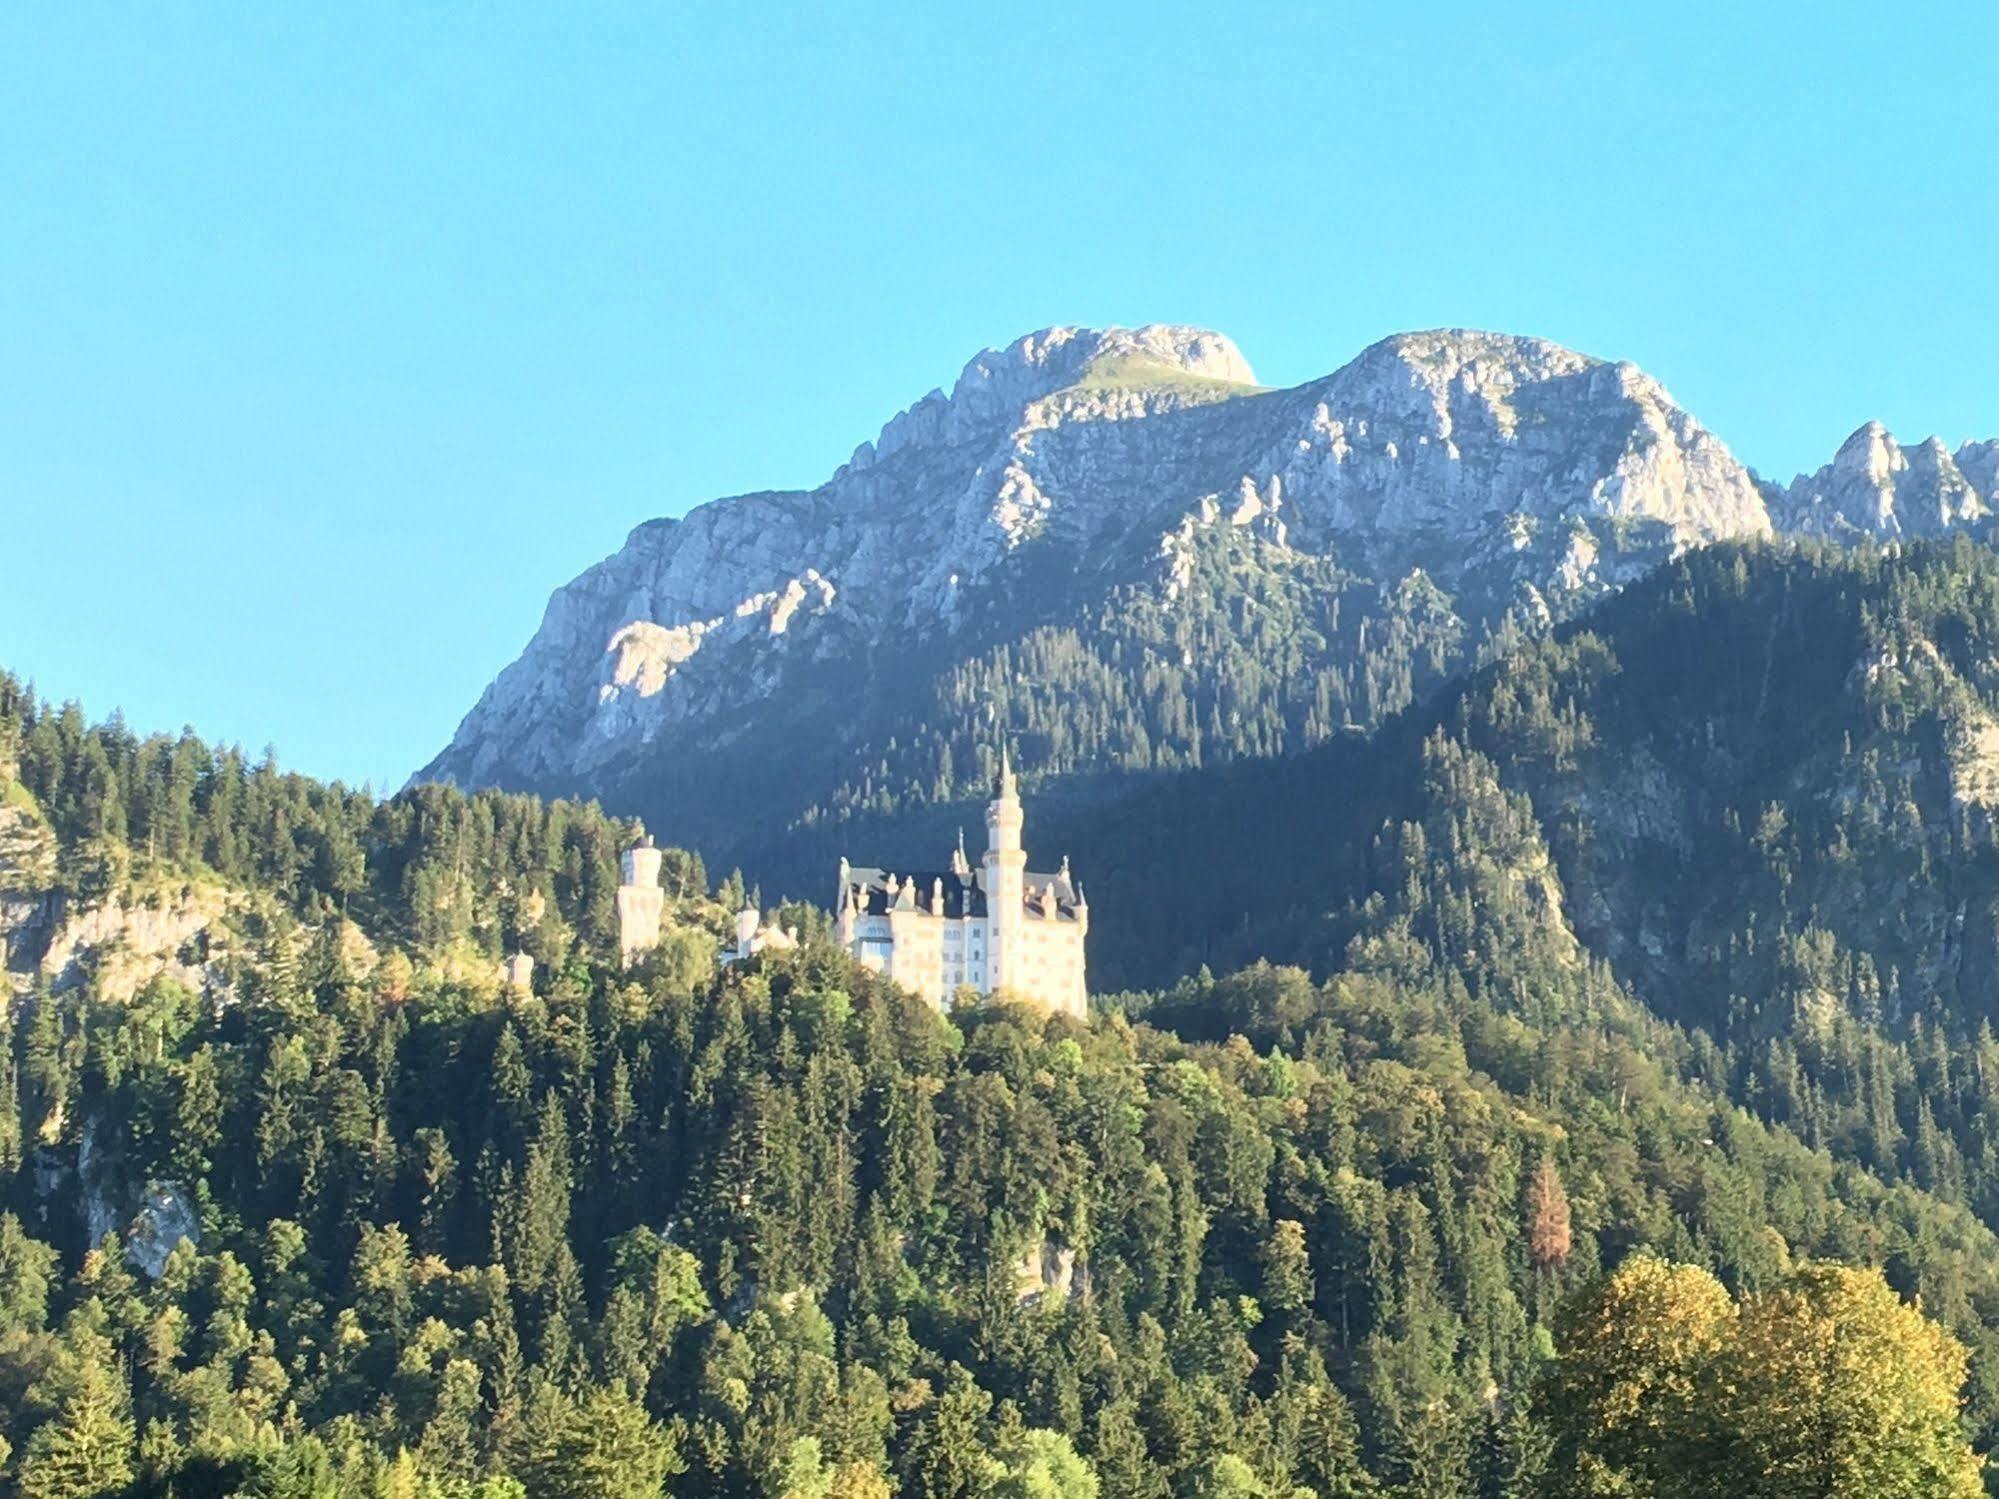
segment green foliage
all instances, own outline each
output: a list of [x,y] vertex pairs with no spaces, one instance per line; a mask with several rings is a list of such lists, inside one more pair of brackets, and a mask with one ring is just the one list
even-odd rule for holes
[[1638,1257],[1580,1299],[1565,1321],[1562,1357],[1548,1375],[1544,1416],[1556,1437],[1550,1485],[1559,1496],[1642,1495],[1679,1499],[1731,1492],[1780,1499],[1885,1499],[1980,1495],[1980,1463],[1964,1439],[1958,1415],[1967,1351],[1895,1295],[1877,1274],[1823,1264],[1806,1265],[1769,1289],[1746,1295],[1739,1311],[1719,1282],[1703,1270]]
[[[1603,1019],[1640,1038],[1646,1012],[1667,1022],[1639,1041],[1650,1067],[1705,1084],[1831,1156],[1999,1222],[1999,1150],[1989,1124],[1999,1100],[1999,672],[1999,556],[1962,542],[1884,552],[1728,547],[1687,556],[1628,589],[1578,625],[1520,646],[1432,705],[1409,712],[1370,740],[1182,782],[1046,833],[1068,847],[1116,851],[1091,873],[1093,975],[1110,983],[1160,984],[1202,964],[1227,970],[1260,956],[1294,961],[1319,975],[1366,972],[1526,1021]],[[1261,1040],[1295,1038],[1312,1012],[1301,990],[1253,970],[1227,982],[1228,1016]],[[1704,1208],[1712,1228],[1750,1238],[1758,1229],[1755,1205],[1713,1198]],[[1168,995],[1153,1018],[1208,1036],[1217,1022]],[[1914,1287],[1905,1265],[1887,1264],[1899,1290]],[[1561,1239],[1551,1190],[1548,1246]],[[1616,1079],[1616,1099],[1644,1081]]]
[[127,1414],[124,1382],[107,1364],[104,1340],[80,1328],[75,1338],[56,1348],[50,1369],[30,1391],[30,1400],[48,1409],[50,1416],[29,1435],[21,1455],[15,1482],[23,1499],[82,1499],[116,1492],[132,1479],[133,1427]]
[[1094,1470],[1077,1453],[1069,1438],[1058,1431],[1025,1430],[1008,1436],[993,1455],[993,1466],[983,1491],[994,1499],[1097,1499],[1100,1487]]
[[1575,1300],[1559,1329],[1562,1357],[1552,1367],[1539,1405],[1558,1438],[1552,1465],[1560,1488],[1579,1495],[1644,1494],[1689,1496],[1727,1487],[1721,1463],[1725,1426],[1713,1386],[1723,1352],[1737,1336],[1736,1309],[1724,1287],[1707,1271],[1639,1256]]
[[[1957,1420],[1983,1449],[1999,1429],[1999,1258],[1986,1092],[1999,1078],[1967,915],[1950,964],[1919,960],[1947,899],[1983,913],[1989,837],[1967,802],[1968,705],[1982,701],[1987,563],[1950,554],[1852,560],[1723,555],[1689,560],[1580,630],[1494,663],[1453,702],[1295,760],[1183,781],[1095,821],[1104,966],[1165,987],[1109,997],[1088,1025],[997,1004],[938,1016],[809,934],[803,948],[717,973],[695,937],[722,917],[697,860],[671,859],[678,951],[622,970],[608,907],[623,828],[591,809],[431,787],[381,803],[180,742],[137,741],[0,687],[0,722],[52,830],[68,893],[165,877],[225,881],[262,903],[207,993],[162,980],[115,1004],[87,984],[30,996],[0,1033],[0,1429],[20,1492],[478,1496],[620,1493],[849,1499],[986,1494],[1528,1496],[1583,1476],[1660,1487],[1725,1459],[1769,1486],[1826,1450],[1848,1483],[1962,1485]],[[84,1139],[93,1190],[169,1185],[201,1221],[154,1279],[82,1234]],[[1873,675],[1790,654],[1764,671],[1676,669],[1677,654],[1776,612],[1774,637],[1951,665]],[[1853,763],[1800,718],[1825,691],[1858,693],[1874,757],[1914,799],[1834,796]],[[1350,621],[1271,607],[1262,665]],[[1797,1443],[1795,1390],[1880,1441]],[[1898,901],[1846,898],[1840,840],[1897,880]],[[539,958],[533,992],[500,990],[486,960],[518,945]],[[1830,1328],[1891,1380],[1809,1362]],[[1661,825],[1630,779],[1673,786],[1682,821]],[[1617,932],[1685,931],[1668,962]],[[1869,1266],[1859,1281],[1794,1268],[1801,1259]],[[1641,1292],[1665,1261],[1710,1275]],[[1698,1397],[1716,1384],[1755,1393],[1719,1413]]]
[[674,1444],[639,1405],[616,1390],[597,1386],[575,1399],[552,1393],[531,1417],[523,1475],[530,1492],[548,1499],[653,1499],[676,1464]]
[[[447,985],[393,1001],[330,976],[259,973],[258,999],[185,1013],[165,994],[139,1007],[153,1045],[122,1050],[135,1012],[77,995],[47,1000],[85,1053],[121,1061],[80,1071],[69,1126],[117,1140],[136,1118],[180,1116],[182,1090],[206,1076],[219,1120],[197,1154],[133,1130],[139,1177],[197,1168],[181,1186],[206,1206],[201,1245],[179,1247],[156,1282],[97,1250],[60,1276],[37,1237],[67,1232],[23,1174],[11,1188],[31,1218],[1,1227],[0,1388],[42,1392],[14,1405],[5,1432],[21,1465],[82,1449],[160,1485],[214,1469],[342,1493],[519,1479],[532,1494],[586,1493],[626,1470],[685,1494],[886,1493],[1070,1492],[1094,1475],[1099,1494],[1461,1492],[1531,1468],[1533,1428],[1507,1427],[1542,1362],[1541,1308],[1635,1246],[1708,1259],[1738,1284],[1756,1284],[1783,1249],[1893,1260],[1988,1358],[1975,1307],[1999,1305],[1999,1244],[1961,1213],[1846,1170],[1648,1062],[1649,1031],[1502,1016],[1358,971],[1323,984],[1272,969],[1180,989],[1155,1006],[1206,1015],[1221,1039],[1206,1042],[1113,1016],[1088,1027],[1001,1007],[942,1018],[821,946],[721,974],[696,996],[606,967],[581,970],[573,988],[476,1005]],[[1533,1254],[1532,1179],[1554,1152],[1570,1208],[1572,1251],[1559,1265]],[[1048,1246],[1075,1259],[1070,1295],[1028,1294],[1016,1267]],[[269,1081],[269,1057],[292,1056],[282,1089]],[[361,1126],[339,1124],[352,1088]],[[1287,1030],[1275,1044],[1229,1031]]]
[[[11,676],[0,672],[0,744],[16,745],[17,795],[40,809],[61,848],[58,888],[71,895],[98,899],[127,879],[151,885],[216,878],[275,896],[287,913],[316,924],[340,914],[372,939],[436,956],[461,943],[486,956],[517,948],[558,969],[581,947],[601,953],[614,948],[618,861],[631,830],[589,805],[427,785],[389,800],[279,770],[269,755],[251,764],[238,749],[209,747],[190,734],[137,738],[117,719],[89,726],[76,704],[48,707]],[[662,878],[677,909],[706,902],[706,875],[697,856],[668,850]],[[702,912],[719,933],[721,913]]]
[[1197,373],[1141,354],[1102,355],[1091,361],[1067,390],[1087,394],[1105,391],[1128,390],[1182,394],[1194,399],[1227,400],[1261,393],[1262,388]]
[[[1502,627],[1505,609],[1491,601],[1451,599],[1421,572],[1398,580],[1373,579],[1327,557],[1287,547],[1254,529],[1223,523],[1185,529],[1179,582],[1161,587],[1156,542],[1110,565],[1137,580],[1107,588],[1098,574],[1079,575],[1074,541],[1058,533],[1025,542],[1006,599],[1006,629],[875,643],[847,664],[819,662],[760,708],[759,753],[688,746],[669,764],[607,770],[596,790],[609,805],[640,813],[670,837],[754,870],[766,889],[822,898],[828,870],[854,848],[945,849],[958,825],[977,825],[1002,734],[1043,802],[1092,807],[1173,773],[1294,752],[1371,730],[1438,687]],[[983,619],[980,599],[967,592],[965,618]]]

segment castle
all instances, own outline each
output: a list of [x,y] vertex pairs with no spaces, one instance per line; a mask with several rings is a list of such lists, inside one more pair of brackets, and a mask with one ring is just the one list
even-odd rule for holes
[[1023,812],[1014,775],[1003,750],[994,796],[986,811],[987,847],[978,870],[971,867],[961,841],[947,870],[900,872],[841,863],[835,911],[838,940],[866,965],[879,970],[942,1009],[961,986],[985,994],[999,990],[1081,1019],[1087,1015],[1084,944],[1089,908],[1065,858],[1058,873],[1028,872],[1022,842]]
[[[998,990],[1080,1019],[1087,1016],[1084,944],[1089,922],[1088,904],[1065,859],[1055,874],[1028,871],[1022,841],[1024,816],[1015,778],[1003,749],[993,798],[986,811],[987,847],[978,869],[971,867],[961,839],[947,870],[903,872],[841,864],[835,910],[837,939],[865,965],[899,982],[941,1009],[963,987],[987,996]],[[623,882],[616,895],[622,957],[628,967],[660,940],[665,893],[660,884],[662,853],[647,836],[622,856]],[[746,909],[735,917],[734,944],[718,955],[723,963],[742,961],[762,951],[796,947],[798,936]]]

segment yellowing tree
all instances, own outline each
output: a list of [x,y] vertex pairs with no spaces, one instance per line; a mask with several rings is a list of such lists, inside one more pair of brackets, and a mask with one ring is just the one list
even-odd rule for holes
[[890,1499],[892,1489],[886,1475],[872,1462],[852,1462],[835,1466],[824,1461],[821,1444],[816,1437],[804,1436],[791,1443],[777,1486],[778,1499]]
[[1817,1263],[1804,1267],[1775,1289],[1745,1297],[1739,1327],[1719,1366],[1733,1448],[1728,1463],[1743,1493],[1776,1499],[1972,1499],[1982,1493],[1978,1461],[1959,1427],[1959,1396],[1967,1373],[1968,1352],[1954,1337],[1905,1303],[1873,1272]]
[[1562,1321],[1560,1357],[1543,1384],[1541,1406],[1555,1440],[1551,1485],[1558,1495],[1682,1499],[1721,1495],[1750,1499],[1978,1499],[1980,1464],[1959,1427],[1959,1401],[1969,1354],[1952,1336],[1899,1299],[1876,1272],[1818,1263],[1798,1268],[1774,1289],[1746,1296],[1739,1309],[1707,1271],[1644,1258],[1631,1261],[1573,1303]]
[[1557,1332],[1562,1355],[1552,1369],[1543,1399],[1558,1446],[1550,1469],[1558,1492],[1581,1495],[1689,1496],[1704,1492],[1698,1474],[1714,1450],[1708,1406],[1707,1374],[1734,1329],[1736,1310],[1724,1286],[1705,1270],[1642,1256],[1629,1261],[1570,1305]]
[[827,1492],[827,1499],[889,1499],[893,1491],[887,1475],[875,1464],[868,1462],[853,1462],[840,1466],[833,1474]]

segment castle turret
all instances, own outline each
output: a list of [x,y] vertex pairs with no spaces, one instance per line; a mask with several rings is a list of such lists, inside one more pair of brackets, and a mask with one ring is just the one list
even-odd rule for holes
[[836,914],[836,938],[842,946],[852,948],[856,943],[860,910],[858,892],[850,886],[845,885],[848,863],[842,859],[842,874],[843,888],[840,894]]
[[638,954],[657,945],[664,910],[664,892],[660,885],[662,854],[647,835],[639,843],[625,851],[622,860],[623,882],[616,896],[622,958],[628,966]]
[[1024,816],[1008,753],[1003,744],[993,798],[986,811],[988,845],[983,861],[987,914],[987,989],[1017,984],[1022,979],[1025,855],[1022,840]]
[[654,844],[650,836],[646,835],[636,844],[623,853],[622,862],[624,885],[656,889],[660,884],[663,854]]

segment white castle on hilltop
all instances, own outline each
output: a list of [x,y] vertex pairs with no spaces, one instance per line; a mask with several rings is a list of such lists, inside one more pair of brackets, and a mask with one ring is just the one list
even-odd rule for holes
[[1065,858],[1058,873],[1028,872],[1022,842],[1023,813],[1014,775],[1003,749],[994,798],[986,810],[987,847],[979,869],[970,866],[961,839],[948,870],[898,872],[841,863],[836,908],[837,938],[854,956],[942,1008],[961,986],[986,995],[998,990],[1082,1019],[1087,1014],[1084,941],[1088,928],[1088,906]]
[[[978,870],[970,865],[961,839],[947,870],[903,872],[841,864],[835,910],[837,939],[863,964],[900,983],[941,1009],[961,987],[987,996],[999,991],[1078,1018],[1088,1015],[1084,944],[1089,922],[1088,904],[1065,856],[1057,873],[1029,872],[1022,843],[1023,809],[1005,749],[986,818],[988,845]],[[660,941],[665,894],[660,882],[663,853],[644,837],[622,855],[623,882],[616,897],[622,958],[628,967]],[[741,962],[765,950],[797,947],[799,936],[747,907],[735,917],[732,945],[717,954],[722,963]],[[518,982],[524,987],[533,971],[527,966]]]

